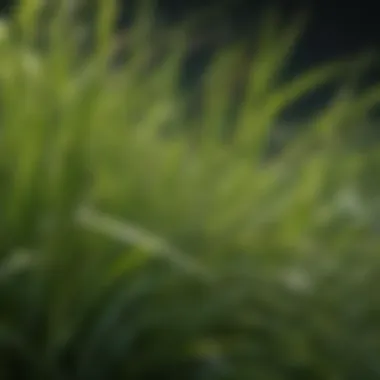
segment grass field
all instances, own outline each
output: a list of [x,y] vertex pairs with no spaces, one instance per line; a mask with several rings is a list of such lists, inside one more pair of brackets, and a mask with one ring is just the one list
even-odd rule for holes
[[[233,71],[240,49],[233,45],[220,52],[203,78],[200,112],[189,116],[184,96],[177,87],[186,38],[181,28],[171,31],[167,54],[154,68],[150,67],[152,20],[142,16],[131,30],[131,52],[123,67],[110,69],[116,8],[111,0],[99,1],[94,24],[94,49],[84,55],[77,39],[77,23],[61,1],[47,16],[37,0],[24,0],[11,20],[1,23],[0,37],[0,379],[235,379],[376,380],[379,376],[380,325],[379,320],[379,198],[380,151],[363,127],[380,98],[378,83],[358,94],[354,82],[371,57],[349,58],[314,68],[283,84],[275,80],[299,36],[303,18],[278,31],[275,13],[269,13],[256,40],[258,52],[248,73],[246,93],[235,115],[231,117]],[[332,81],[342,85],[329,106],[312,116],[275,156],[266,156],[274,125],[284,109],[319,86]]]

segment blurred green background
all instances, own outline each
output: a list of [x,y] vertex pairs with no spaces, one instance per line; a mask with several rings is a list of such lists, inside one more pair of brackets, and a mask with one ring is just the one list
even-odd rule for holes
[[[374,380],[379,378],[380,323],[377,290],[379,284],[379,151],[370,114],[380,101],[379,84],[357,89],[359,78],[378,59],[374,53],[320,64],[285,80],[281,75],[303,29],[306,18],[302,13],[287,25],[281,25],[277,9],[268,9],[248,45],[232,43],[217,51],[197,87],[188,92],[181,87],[181,70],[191,39],[189,23],[157,30],[152,8],[142,6],[129,30],[128,47],[114,62],[118,8],[113,0],[91,2],[94,11],[82,20],[80,11],[64,0],[46,4],[37,0],[24,0],[0,26],[0,379],[242,379]],[[284,111],[320,87],[333,83],[337,90],[329,103],[301,120],[282,135],[279,126]],[[245,65],[242,84],[236,82],[236,73],[243,56]],[[157,44],[158,30],[165,36],[163,46]],[[254,45],[254,58],[246,53]]]

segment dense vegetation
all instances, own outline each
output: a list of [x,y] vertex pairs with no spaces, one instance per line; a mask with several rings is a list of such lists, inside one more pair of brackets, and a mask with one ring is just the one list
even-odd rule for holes
[[[234,380],[321,379],[378,379],[380,339],[379,302],[379,184],[380,151],[374,138],[362,138],[369,113],[380,101],[378,84],[359,94],[355,90],[355,78],[371,59],[367,56],[314,68],[283,84],[276,80],[300,33],[299,21],[279,30],[274,13],[269,14],[255,40],[257,48],[238,107],[234,105],[234,71],[243,47],[228,46],[218,54],[203,79],[198,113],[192,115],[178,86],[179,69],[186,46],[186,36],[181,28],[169,31],[165,55],[151,66],[153,23],[144,11],[131,30],[130,50],[123,67],[109,65],[113,49],[114,1],[99,1],[92,31],[95,48],[85,52],[79,38],[80,26],[63,0],[47,13],[38,0],[23,0],[11,18],[0,25],[0,379],[229,379]],[[329,106],[304,122],[291,138],[281,142],[271,156],[276,120],[284,109],[319,86],[334,81],[342,86]]]

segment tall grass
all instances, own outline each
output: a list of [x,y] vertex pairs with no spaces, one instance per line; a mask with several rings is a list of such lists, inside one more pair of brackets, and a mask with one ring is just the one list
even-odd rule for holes
[[[257,52],[248,73],[245,97],[231,122],[227,140],[223,128],[232,103],[233,71],[240,54],[235,45],[219,53],[203,80],[200,114],[186,119],[186,106],[177,85],[187,37],[181,28],[170,31],[166,56],[153,69],[150,64],[151,40],[154,30],[151,18],[138,18],[131,31],[131,50],[124,66],[110,69],[117,9],[114,0],[99,1],[94,30],[95,48],[83,57],[72,10],[64,0],[47,12],[39,0],[23,0],[11,20],[1,26],[0,95],[0,379],[178,379],[377,379],[380,371],[377,358],[380,339],[376,290],[378,283],[378,195],[379,154],[377,149],[359,150],[344,127],[360,126],[379,99],[378,84],[358,95],[351,84],[367,57],[337,62],[314,68],[283,84],[275,81],[299,36],[302,17],[292,25],[279,30],[275,13],[268,16],[257,38]],[[271,159],[266,156],[274,125],[284,109],[319,86],[334,81],[343,85],[329,106],[307,122],[300,132]]]

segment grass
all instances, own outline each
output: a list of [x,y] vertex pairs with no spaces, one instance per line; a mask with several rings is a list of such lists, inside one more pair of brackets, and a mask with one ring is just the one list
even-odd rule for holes
[[[379,348],[378,300],[374,290],[378,283],[378,146],[363,149],[355,142],[356,130],[350,127],[365,121],[380,97],[377,83],[360,94],[355,93],[355,78],[369,57],[342,60],[314,68],[283,84],[276,80],[299,35],[303,17],[279,31],[275,14],[269,14],[257,38],[258,53],[249,68],[245,96],[237,110],[232,113],[233,73],[241,53],[236,46],[227,47],[214,60],[203,80],[200,112],[188,119],[184,99],[177,85],[187,37],[181,28],[170,31],[166,56],[152,69],[150,61],[153,20],[139,17],[131,32],[131,54],[123,67],[109,69],[112,50],[114,18],[117,11],[114,1],[99,1],[94,31],[95,48],[84,57],[78,44],[76,22],[60,1],[57,14],[44,15],[38,1],[25,0],[1,29],[0,94],[1,115],[0,166],[0,378],[4,379],[151,379],[159,377],[167,379],[377,379],[378,373],[377,353]],[[332,81],[342,83],[340,91],[327,108],[312,116],[276,156],[267,158],[267,148],[281,111],[319,86]],[[37,21],[44,17],[43,27]]]

